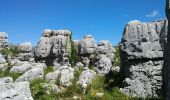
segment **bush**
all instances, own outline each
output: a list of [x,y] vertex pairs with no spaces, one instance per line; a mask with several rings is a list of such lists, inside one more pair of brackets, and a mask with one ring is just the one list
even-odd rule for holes
[[114,47],[116,51],[115,54],[113,65],[114,66],[120,66],[120,50],[119,46],[116,46]]

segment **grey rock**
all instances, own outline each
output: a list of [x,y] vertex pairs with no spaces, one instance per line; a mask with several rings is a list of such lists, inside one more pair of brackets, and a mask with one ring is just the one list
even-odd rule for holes
[[91,70],[86,67],[85,69],[84,67],[84,70],[81,74],[79,78],[79,81],[76,83],[79,84],[84,90],[84,94],[87,87],[87,85],[91,84],[96,75],[96,72],[92,70]]
[[45,58],[50,55],[51,45],[50,38],[48,37],[41,37],[39,42],[38,43],[38,44],[35,50],[35,57],[38,59]]
[[10,61],[10,65],[13,66],[18,66],[22,64],[23,63],[19,60],[17,59],[13,59]]
[[1,53],[0,56],[0,64],[2,64],[6,63],[6,61],[3,55]]
[[31,69],[24,73],[23,75],[16,79],[16,82],[25,81],[31,81],[39,79],[43,79],[44,75],[44,70],[41,68],[34,68],[32,69]]
[[81,62],[77,62],[79,63],[76,63],[75,68],[78,70],[85,67],[84,66]]
[[138,21],[132,21],[127,24],[124,30],[123,36],[121,44],[121,49],[124,54],[127,60],[128,59],[143,59],[141,58],[151,59],[162,58],[163,56],[164,44],[165,46],[166,41],[168,26],[168,22],[165,18],[164,20],[161,20],[147,23]]
[[59,87],[53,83],[50,83],[46,84],[48,83],[44,83],[42,84],[44,89],[46,93],[50,95],[51,94],[57,94],[62,92],[62,88]]
[[70,36],[71,38],[71,32],[67,30],[49,30],[49,29],[44,31],[42,36],[35,50],[35,55],[36,61],[45,60],[45,62],[47,65],[58,66],[58,64],[64,65],[68,65],[69,63],[69,59],[68,59],[70,55],[71,51],[71,41]]
[[157,97],[161,90],[162,84],[162,78],[163,58],[163,54],[165,47],[166,42],[167,44],[167,39],[168,21],[165,19],[156,21],[153,22],[149,22],[149,23],[137,21],[137,20],[129,22],[126,26],[123,33],[123,37],[120,45],[121,59],[121,67],[120,71],[121,73],[125,78],[122,90],[125,94],[132,96],[143,97]]
[[8,35],[4,32],[0,32],[0,49],[7,47],[8,47]]
[[22,61],[29,61],[32,57],[33,59],[33,53],[31,52],[29,53],[19,53],[18,56],[19,56],[18,59]]
[[74,69],[70,67],[66,66],[61,66],[59,70],[60,72],[60,80],[59,78],[60,82],[60,85],[63,86],[67,87],[72,85],[71,80],[74,79]]
[[126,62],[126,72],[124,72],[126,77],[124,81],[124,85],[127,87],[125,87],[122,89],[121,89],[124,93],[136,97],[134,96],[141,97],[157,97],[159,92],[161,91],[162,81],[162,72],[163,60],[153,61],[149,60],[151,61],[140,61]]
[[108,74],[110,71],[112,66],[112,62],[110,58],[109,58],[105,55],[100,55],[100,57],[96,63],[96,69],[99,74]]
[[84,55],[85,54],[91,54],[95,53],[97,44],[96,43],[94,39],[91,35],[87,35],[83,37],[85,38],[81,40],[80,43],[80,54]]
[[14,80],[10,77],[3,77],[5,78],[0,78],[0,84],[7,83],[12,83],[13,81]]
[[23,43],[19,45],[19,50],[20,48],[21,52],[25,53],[29,53],[33,50],[32,45],[32,43],[30,42],[27,42]]
[[13,66],[10,70],[10,72],[17,73],[24,73],[29,70],[31,69],[31,64],[27,62],[25,63],[24,63],[18,66]]
[[17,82],[15,83],[4,83],[0,85],[0,100],[33,100],[33,98],[32,98],[29,86],[29,82]]
[[31,67],[32,69],[35,68],[40,68],[44,69],[47,68],[46,64],[44,63],[31,63]]
[[96,53],[97,55],[104,54],[109,58],[112,60],[112,63],[115,55],[113,54],[116,52],[114,48],[109,42],[110,41],[105,40],[101,40],[103,41],[100,41],[96,49]]
[[50,72],[46,75],[45,80],[52,83],[55,83],[57,79],[59,79],[60,72],[61,71],[57,70],[53,72]]
[[0,64],[0,71],[6,71],[8,67],[8,63],[4,63],[6,64]]

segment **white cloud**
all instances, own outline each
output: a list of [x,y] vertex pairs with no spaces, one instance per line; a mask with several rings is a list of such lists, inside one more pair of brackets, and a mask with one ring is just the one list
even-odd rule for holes
[[159,14],[158,10],[153,10],[152,12],[146,15],[146,17],[150,17],[151,18],[155,17]]

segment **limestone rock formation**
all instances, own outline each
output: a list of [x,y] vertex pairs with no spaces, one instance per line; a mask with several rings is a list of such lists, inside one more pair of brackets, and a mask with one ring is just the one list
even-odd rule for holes
[[43,79],[44,75],[44,70],[41,68],[34,68],[32,69],[31,69],[26,72],[22,75],[16,79],[16,82],[25,81],[31,81],[39,79]]
[[163,65],[163,55],[164,47],[166,43],[167,32],[168,28],[168,21],[165,19],[161,20],[147,23],[138,21],[137,20],[129,22],[126,26],[124,30],[123,37],[121,43],[120,50],[121,48],[121,72],[125,79],[124,82],[124,87],[121,89],[124,93],[132,96],[145,97],[149,96],[150,97],[157,97],[160,91],[161,91],[162,81],[162,72],[161,72]]
[[87,88],[87,85],[91,84],[93,79],[95,78],[96,74],[96,72],[92,70],[90,70],[90,69],[86,67],[85,69],[84,67],[84,70],[81,74],[79,78],[79,81],[76,83],[79,84],[84,90],[85,93],[85,89]]
[[58,78],[59,78],[60,72],[61,71],[57,70],[53,72],[50,72],[46,75],[45,80],[52,83],[55,83]]
[[10,70],[10,72],[19,73],[24,73],[29,70],[30,70],[32,65],[30,63],[26,62],[22,63],[21,65],[17,66],[13,66]]
[[91,35],[87,35],[83,37],[85,38],[80,41],[79,42],[79,55],[80,53],[82,60],[83,65],[84,63],[84,67],[89,67],[89,65],[90,61],[95,57],[93,57],[96,51],[97,44],[96,43],[94,39]]
[[43,33],[41,38],[35,50],[35,56],[36,60],[45,60],[46,64],[49,65],[57,66],[57,67],[61,65],[68,65],[69,63],[69,59],[68,59],[70,55],[71,51],[71,32],[67,30],[45,30]]
[[27,42],[25,43],[21,43],[23,44],[19,45],[19,49],[21,50],[21,54],[20,52],[18,56],[20,57],[18,59],[22,61],[29,61],[32,57],[33,59],[33,51],[32,53],[33,49],[32,44],[31,42]]
[[112,64],[114,61],[114,56],[115,50],[109,42],[110,41],[104,40],[102,41],[100,41],[96,49],[96,55],[98,55],[94,58],[96,58],[96,64],[95,62],[96,66],[97,72],[101,74],[108,74],[111,69],[112,65]]
[[33,100],[33,98],[32,98],[29,86],[29,83],[27,82],[17,82],[13,83],[4,83],[0,84],[0,100]]
[[[166,100],[170,100],[170,72],[169,74],[170,70],[170,25],[168,25],[168,32],[167,39],[167,43],[164,54],[165,58],[164,56],[165,59],[164,62],[164,67],[163,71],[164,75],[164,81],[165,91],[164,89],[166,96]],[[166,15],[168,19],[168,23],[170,23],[170,0],[165,0],[167,1],[166,4]]]
[[8,46],[8,35],[4,32],[0,32],[0,49],[1,49]]
[[67,87],[72,85],[71,80],[74,79],[74,69],[70,67],[66,66],[61,66],[59,70],[60,72],[60,76],[59,81],[60,79],[60,85],[62,86],[66,86]]
[[7,69],[7,65],[6,60],[3,55],[0,54],[0,69],[1,71],[5,71]]
[[13,81],[14,80],[10,77],[3,77],[5,78],[0,78],[0,84],[7,83],[12,83]]

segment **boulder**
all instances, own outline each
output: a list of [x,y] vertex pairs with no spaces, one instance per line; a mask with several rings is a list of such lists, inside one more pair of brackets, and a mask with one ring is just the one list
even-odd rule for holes
[[105,55],[100,55],[100,56],[97,62],[96,63],[96,69],[99,74],[108,74],[110,71],[112,66],[112,62],[110,58],[109,58]]
[[49,82],[54,83],[58,80],[56,79],[59,79],[60,72],[61,71],[57,70],[53,72],[50,72],[46,75],[45,80]]
[[92,70],[91,70],[87,67],[85,67],[83,72],[81,74],[79,78],[79,81],[76,83],[79,84],[83,89],[85,94],[85,91],[88,85],[91,84],[96,75],[96,72]]
[[44,77],[44,70],[41,68],[34,68],[32,69],[31,69],[26,72],[22,75],[16,79],[16,82],[25,81],[31,81],[39,79],[43,79]]
[[43,34],[35,50],[35,60],[38,61],[45,61],[45,62],[47,65],[58,66],[59,64],[64,65],[68,65],[69,63],[69,57],[71,53],[71,32],[67,30],[45,30],[43,33]]
[[74,69],[70,67],[66,66],[61,66],[59,70],[60,72],[60,76],[59,81],[60,79],[60,85],[63,86],[67,87],[72,85],[71,80],[75,79],[74,78]]
[[29,82],[17,82],[13,83],[4,83],[0,84],[0,100],[33,100],[32,95],[31,97],[31,92],[29,86]]
[[10,70],[10,72],[17,73],[24,73],[29,70],[31,69],[31,64],[27,62],[26,62],[22,64],[17,66],[13,66]]
[[19,49],[20,49],[22,53],[28,53],[32,51],[33,50],[32,43],[30,42],[26,42],[24,43],[23,43],[19,45]]
[[123,77],[125,77],[123,84],[123,88],[120,90],[122,91],[126,94],[131,96],[144,97],[157,97],[160,93],[162,85],[162,73],[161,71],[163,67],[163,54],[165,46],[167,39],[166,40],[168,27],[168,21],[165,19],[164,19],[156,21],[150,22],[149,23],[137,21],[137,20],[129,22],[126,26],[123,33],[123,37],[121,41],[120,47],[121,63],[120,71]]
[[8,35],[4,32],[0,32],[0,49],[7,47],[8,47]]

